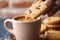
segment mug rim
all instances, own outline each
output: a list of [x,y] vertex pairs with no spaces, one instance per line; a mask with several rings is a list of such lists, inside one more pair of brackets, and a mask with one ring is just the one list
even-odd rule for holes
[[35,22],[41,20],[39,16],[38,18],[33,20],[34,21],[18,21],[14,19],[20,16],[23,17],[21,16],[25,17],[25,15],[19,15],[17,16],[16,16],[12,18],[15,22],[24,23],[30,23]]

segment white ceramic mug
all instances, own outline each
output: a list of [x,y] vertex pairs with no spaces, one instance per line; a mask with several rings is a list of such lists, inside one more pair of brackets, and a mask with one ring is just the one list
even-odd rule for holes
[[[39,36],[39,34],[41,22],[40,18],[35,19],[34,21],[25,22],[21,21],[17,21],[16,19],[18,19],[20,17],[26,17],[24,16],[15,16],[17,17],[13,17],[12,19],[7,19],[4,21],[4,25],[5,29],[14,35],[15,35],[16,39],[17,40],[37,40],[37,39]],[[8,22],[12,23],[13,27],[13,29],[12,29],[8,26]]]

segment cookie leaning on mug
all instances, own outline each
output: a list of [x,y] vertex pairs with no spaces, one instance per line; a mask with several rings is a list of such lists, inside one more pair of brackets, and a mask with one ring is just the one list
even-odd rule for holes
[[28,9],[25,13],[26,17],[31,17],[32,19],[36,18],[41,15],[45,13],[48,9],[51,4],[51,0],[50,1],[48,0],[44,1],[45,2],[41,1],[43,2],[38,1]]

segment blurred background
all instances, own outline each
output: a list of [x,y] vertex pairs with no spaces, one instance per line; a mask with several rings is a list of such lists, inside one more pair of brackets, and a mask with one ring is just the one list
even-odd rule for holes
[[[13,16],[19,15],[23,15],[25,11],[29,8],[34,1],[35,0],[0,0],[0,40],[13,40],[10,38],[11,34],[10,33],[6,31],[3,24],[5,19],[15,17]],[[12,24],[10,23],[9,24],[9,25],[12,29]]]

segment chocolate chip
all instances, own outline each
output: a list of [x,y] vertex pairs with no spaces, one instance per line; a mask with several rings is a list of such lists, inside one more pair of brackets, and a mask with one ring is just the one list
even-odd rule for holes
[[50,34],[48,31],[47,34]]
[[39,7],[41,6],[40,4]]
[[41,6],[40,4],[37,8],[36,6],[36,9],[40,9],[40,5]]
[[33,11],[29,10],[30,13],[33,13],[31,12]]
[[41,9],[38,7],[36,7],[36,9]]

